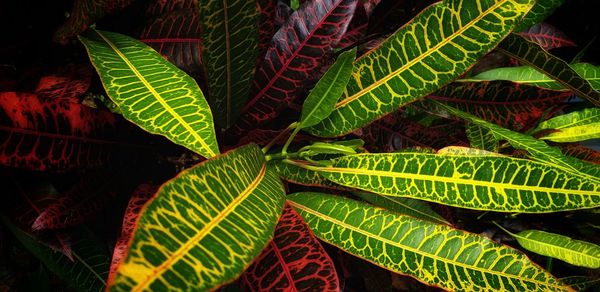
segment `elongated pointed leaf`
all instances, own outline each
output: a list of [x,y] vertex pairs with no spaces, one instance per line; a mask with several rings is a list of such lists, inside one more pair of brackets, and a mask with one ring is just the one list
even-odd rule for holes
[[280,160],[271,160],[268,165],[277,171],[278,175],[284,180],[296,184],[308,186],[315,186],[331,188],[344,188],[328,180],[316,171],[311,170],[287,163],[285,163]]
[[258,23],[259,17],[256,1],[238,0],[198,0],[199,12],[203,29],[204,50],[203,57],[207,73],[209,88],[209,100],[214,112],[215,122],[223,128],[227,128],[234,122],[248,97],[258,51]]
[[356,49],[342,53],[335,62],[320,79],[305,100],[302,109],[298,127],[301,128],[306,128],[317,124],[331,114],[334,109],[336,103],[339,99],[350,78],[352,71],[352,63],[356,57]]
[[564,154],[570,156],[583,160],[597,164],[600,164],[600,152],[584,146],[576,144],[567,144],[565,145],[561,145],[562,151]]
[[271,238],[284,203],[284,189],[275,172],[267,168],[262,151],[253,143],[202,163],[181,173],[160,188],[153,199],[145,205],[136,223],[136,229],[130,241],[127,256],[118,269],[113,282],[109,284],[111,290],[121,291],[142,290],[205,290],[214,289],[238,277],[266,245]]
[[589,139],[600,138],[600,109],[596,108],[590,108],[579,111],[569,113],[564,115],[558,116],[543,122],[538,125],[537,130],[559,130],[543,136],[539,139],[554,141],[552,142],[575,142],[587,140]]
[[594,287],[596,285],[600,284],[600,278],[589,277],[585,276],[572,276],[570,277],[560,278],[560,281],[565,284],[571,287],[577,291],[586,291],[590,288]]
[[428,109],[435,106],[426,101],[431,99],[439,101],[501,126],[516,130],[528,129],[535,125],[544,115],[550,109],[567,99],[572,93],[545,89],[527,85],[502,81],[485,81],[480,82],[454,82],[428,96],[426,100],[418,105]]
[[304,219],[317,237],[346,251],[395,272],[412,276],[427,284],[439,286],[447,290],[466,291],[490,290],[499,291],[540,291],[544,290],[563,291],[570,290],[551,275],[532,262],[522,253],[509,247],[498,244],[482,236],[455,229],[446,225],[440,225],[402,215],[345,198],[315,193],[296,193],[288,196],[288,201]]
[[[545,88],[557,90],[568,90],[561,83],[549,77],[530,66],[522,66],[520,67],[510,67],[493,69],[479,74],[468,79],[460,80],[462,82],[472,80],[482,81],[501,80],[505,80],[519,83],[523,83]],[[578,74],[589,82],[595,90],[600,90],[600,67],[585,63],[578,63],[570,65]]]
[[80,230],[76,233],[77,237],[73,242],[72,249],[72,253],[74,257],[73,261],[59,252],[53,251],[49,248],[37,242],[32,235],[25,232],[15,226],[3,217],[2,220],[8,228],[27,250],[37,257],[51,272],[57,275],[71,287],[76,290],[81,291],[103,291],[106,284],[105,280],[108,275],[109,263],[109,257],[107,251],[99,245],[98,239],[93,236],[88,230]]
[[340,291],[338,276],[332,261],[319,242],[314,236],[307,225],[291,206],[287,205],[283,208],[283,213],[276,228],[274,237],[252,265],[245,272],[241,278],[241,284],[249,291],[301,291],[305,290],[322,291]]
[[361,192],[355,192],[354,195],[372,204],[403,215],[411,216],[415,218],[440,224],[451,225],[444,218],[431,209],[427,203],[422,201],[409,198],[386,196],[378,195],[373,193]]
[[536,43],[546,50],[563,47],[570,46],[576,46],[576,44],[563,33],[553,26],[549,24],[545,23],[539,23],[519,33],[523,37],[528,40]]
[[564,0],[537,0],[535,4],[515,29],[515,31],[522,31],[533,25],[538,23],[542,21],[547,17],[553,13],[555,9],[559,7],[563,4]]
[[185,73],[168,62],[151,48],[136,40],[116,33],[93,30],[79,37],[86,47],[88,54],[102,81],[109,96],[120,108],[125,118],[133,122],[148,132],[164,135],[172,141],[188,148],[207,158],[212,157],[219,153],[210,109],[201,91],[195,81]]
[[564,261],[573,265],[595,269],[600,267],[600,246],[595,244],[570,238],[566,236],[538,230],[526,230],[515,234],[511,233],[517,240],[522,247],[532,252]]
[[531,66],[550,77],[570,90],[579,97],[584,98],[588,100],[597,106],[600,106],[600,93],[594,89],[590,83],[580,75],[564,61],[550,54],[538,45],[525,39],[521,36],[514,34],[510,34],[498,47],[499,50],[508,55],[519,60],[523,63]]
[[499,142],[492,132],[487,129],[480,126],[469,123],[466,129],[466,133],[470,143],[470,147],[485,150],[495,152],[497,151],[499,146]]
[[362,127],[408,103],[433,92],[462,74],[480,58],[495,47],[498,42],[507,35],[520,19],[531,7],[534,1],[524,0],[500,0],[470,1],[447,0],[430,6],[408,24],[401,28],[377,48],[355,61],[353,73],[345,92],[332,114],[321,123],[309,129],[312,134],[325,137],[340,136]]
[[304,2],[299,9],[295,11],[274,36],[264,59],[258,67],[253,86],[252,96],[242,111],[242,115],[235,125],[235,132],[240,134],[278,116],[280,112],[292,103],[302,91],[305,85],[311,85],[313,80],[317,78],[322,68],[324,59],[331,51],[346,29],[357,4],[357,0],[315,0]]
[[330,180],[341,185],[390,196],[409,197],[464,208],[503,212],[516,212],[539,213],[600,207],[600,182],[582,175],[578,175],[547,164],[504,156],[473,154],[389,153],[391,154],[365,154],[351,155],[333,159],[331,166],[313,168]]

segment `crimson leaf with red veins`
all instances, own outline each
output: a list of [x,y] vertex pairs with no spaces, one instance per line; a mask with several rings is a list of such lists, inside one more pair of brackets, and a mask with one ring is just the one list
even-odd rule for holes
[[323,65],[322,59],[329,54],[345,32],[356,7],[357,0],[316,0],[303,2],[300,7],[276,33],[262,63],[258,67],[253,85],[252,97],[242,110],[242,115],[232,129],[238,136],[278,116],[280,112],[291,104],[298,96],[313,80],[317,79]]
[[539,23],[518,34],[529,40],[536,43],[546,50],[563,47],[570,46],[576,46],[576,44],[563,33],[550,24],[544,23]]
[[84,94],[89,89],[92,77],[92,68],[88,65],[69,65],[51,75],[43,76],[40,80],[35,91],[38,96],[44,98],[56,98],[69,99],[76,102],[78,97]]
[[314,236],[304,221],[287,203],[275,231],[274,238],[241,277],[240,281],[241,286],[249,291],[339,291],[339,281],[333,263],[319,242]]

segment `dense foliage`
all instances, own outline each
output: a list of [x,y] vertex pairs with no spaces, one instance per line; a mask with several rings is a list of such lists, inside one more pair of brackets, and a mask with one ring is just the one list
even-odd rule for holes
[[[75,0],[68,20],[54,33],[54,41],[79,50],[86,63],[72,64],[38,78],[36,89],[24,90],[17,81],[3,81],[0,96],[0,161],[7,202],[2,211],[2,254],[0,284],[8,290],[65,288],[86,291],[246,290],[251,291],[417,291],[439,289],[461,291],[579,291],[596,289],[600,280],[599,212],[600,202],[600,152],[596,151],[600,134],[600,67],[585,61],[586,45],[572,61],[556,56],[557,49],[581,45],[544,20],[564,3],[560,0],[477,0],[409,1],[388,0],[225,0],[136,1],[132,0]],[[101,22],[144,7],[137,36]]]

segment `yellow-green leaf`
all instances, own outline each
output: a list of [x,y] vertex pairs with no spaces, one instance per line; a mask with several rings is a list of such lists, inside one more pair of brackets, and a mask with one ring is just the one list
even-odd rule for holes
[[528,0],[447,0],[431,5],[409,23],[401,28],[379,46],[354,62],[353,72],[345,91],[332,114],[320,123],[307,130],[313,134],[326,137],[339,136],[360,128],[408,103],[433,92],[462,74],[480,58],[495,47],[514,27],[529,10],[536,1]]
[[451,224],[441,216],[431,209],[427,202],[422,201],[409,198],[388,196],[384,196],[372,193],[364,192],[355,192],[352,194],[372,204],[401,214],[436,223],[449,225]]
[[91,61],[99,75],[108,95],[117,105],[125,118],[133,122],[148,132],[165,136],[172,141],[188,148],[207,158],[213,157],[219,153],[211,112],[209,107],[200,89],[194,80],[185,73],[167,61],[150,47],[137,40],[124,35],[103,31],[91,30],[78,37],[86,48]]
[[200,291],[214,289],[237,278],[261,251],[271,238],[284,204],[284,189],[276,173],[267,167],[262,151],[254,143],[222,155],[184,171],[161,187],[155,196],[143,209],[132,237],[125,260],[118,268],[114,281],[109,284],[111,290],[122,291],[165,291],[169,290]]
[[479,149],[493,152],[497,151],[499,146],[498,141],[492,132],[485,128],[468,122],[466,129],[466,133],[471,147]]
[[299,213],[317,237],[348,252],[394,272],[412,276],[425,283],[456,291],[570,291],[570,287],[565,286],[547,272],[532,262],[522,253],[509,247],[496,243],[485,237],[456,229],[449,226],[424,221],[341,197],[316,193],[298,193],[287,196],[288,201]]
[[549,140],[555,142],[577,142],[591,139],[600,138],[600,108],[590,108],[579,111],[573,112],[555,117],[539,124],[536,130],[557,130],[541,137],[542,140]]

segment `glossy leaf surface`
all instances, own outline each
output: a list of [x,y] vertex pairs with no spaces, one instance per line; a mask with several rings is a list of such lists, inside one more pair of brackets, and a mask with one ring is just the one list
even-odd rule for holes
[[273,239],[241,277],[241,284],[249,291],[302,291],[306,290],[323,291],[340,291],[338,277],[333,262],[303,220],[291,206],[287,205],[283,208],[283,213],[275,230],[275,234]]
[[259,17],[256,1],[238,0],[199,0],[198,4],[200,17],[203,30],[204,47],[203,58],[207,73],[209,89],[208,97],[214,113],[215,122],[223,128],[227,128],[234,122],[248,97],[255,64],[258,53],[258,23]]
[[345,198],[315,193],[296,193],[288,196],[288,201],[304,219],[317,237],[346,251],[395,272],[412,276],[427,284],[441,287],[448,290],[465,291],[489,290],[504,291],[548,290],[569,291],[559,281],[531,261],[522,253],[509,247],[498,244],[482,236],[458,230],[446,225],[440,225],[402,215]]
[[543,122],[538,125],[537,130],[557,130],[541,137],[540,139],[553,141],[554,142],[577,142],[596,138],[600,138],[600,109],[596,108],[590,108],[579,111],[573,112],[552,118]]
[[284,189],[275,172],[267,168],[262,151],[253,143],[204,162],[184,171],[161,187],[151,201],[145,205],[136,223],[136,228],[129,243],[129,248],[126,258],[119,267],[109,289],[116,291],[181,289],[186,290],[205,290],[214,289],[238,277],[267,244],[271,238],[284,203]]
[[358,0],[316,0],[312,1],[306,1],[293,13],[285,24],[277,31],[263,60],[258,67],[253,85],[252,96],[242,111],[242,115],[235,125],[235,133],[242,133],[278,116],[280,112],[291,104],[302,91],[303,87],[311,82],[322,68],[325,56],[329,55],[334,46],[339,40],[346,29],[357,4]]
[[439,224],[451,225],[444,218],[431,209],[427,202],[422,201],[409,198],[388,196],[384,196],[372,193],[362,192],[355,192],[354,195],[372,204],[403,215],[407,215],[415,218]]
[[88,54],[102,81],[109,96],[119,107],[125,118],[133,122],[148,132],[164,135],[172,141],[188,148],[207,158],[215,156],[219,153],[210,109],[200,89],[194,80],[182,71],[174,66],[148,46],[134,39],[116,33],[92,30],[79,38],[86,47]]
[[525,64],[529,65],[542,72],[564,86],[569,89],[575,94],[580,97],[588,100],[597,106],[600,106],[600,93],[594,89],[590,82],[580,75],[564,61],[548,53],[538,45],[525,39],[521,36],[514,34],[510,34],[498,47],[498,49],[509,56],[517,59]]
[[499,41],[507,35],[521,17],[530,9],[533,1],[521,0],[517,1],[507,0],[468,1],[448,0],[429,7],[385,41],[377,48],[355,61],[352,77],[343,96],[336,105],[336,109],[329,117],[319,124],[309,129],[312,134],[325,137],[340,136],[362,127],[408,103],[433,92],[462,74],[480,58],[496,46]]

